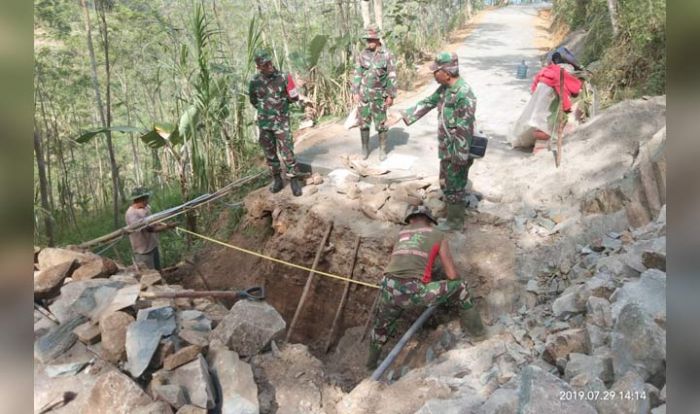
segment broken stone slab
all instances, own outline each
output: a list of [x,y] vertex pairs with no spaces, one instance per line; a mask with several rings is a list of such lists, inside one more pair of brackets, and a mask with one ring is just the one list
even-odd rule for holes
[[178,337],[190,344],[198,346],[202,348],[209,346],[209,339],[210,332],[204,332],[196,330],[188,329],[178,330]]
[[130,378],[116,370],[110,370],[97,378],[88,398],[87,402],[81,411],[82,414],[131,414],[140,407],[145,406],[152,403],[152,399],[133,381]]
[[565,380],[570,381],[575,377],[581,374],[586,374],[593,378],[599,378],[604,382],[611,382],[614,376],[613,374],[612,361],[610,357],[598,356],[591,356],[579,353],[571,353],[565,370]]
[[548,335],[545,345],[545,349],[542,356],[544,360],[552,364],[556,364],[556,361],[561,358],[566,358],[566,356],[573,352],[582,353],[587,353],[590,348],[589,339],[586,330],[581,328],[569,329]]
[[590,296],[586,304],[586,308],[587,312],[586,317],[587,322],[602,328],[612,328],[613,323],[612,320],[612,314],[611,305],[609,301],[601,297]]
[[61,323],[69,320],[78,315],[88,316],[92,321],[97,322],[103,313],[109,313],[133,305],[138,295],[138,286],[127,288],[124,283],[107,279],[100,278],[68,283],[63,286],[59,297],[49,307],[51,311]]
[[666,333],[638,303],[630,302],[622,309],[611,335],[611,347],[615,377],[620,378],[628,372],[633,371],[637,372],[644,381],[648,381],[655,385],[660,386],[665,383],[666,347]]
[[552,304],[552,308],[553,314],[557,317],[564,317],[583,312],[586,308],[586,297],[584,297],[584,289],[582,285],[575,285],[566,289]]
[[459,393],[459,398],[447,399],[434,399],[426,401],[421,408],[416,411],[415,414],[431,414],[435,413],[446,414],[451,414],[474,413],[484,402],[484,398],[478,395],[475,391],[469,392],[461,389]]
[[586,301],[590,296],[605,298],[607,299],[614,291],[617,288],[613,277],[610,273],[604,272],[598,272],[591,278],[585,282],[583,286],[582,296]]
[[100,329],[99,325],[92,322],[87,322],[74,329],[73,333],[74,332],[82,343],[90,345],[96,343],[100,341],[101,335]]
[[258,398],[258,388],[255,382],[251,366],[240,359],[236,353],[223,347],[217,347],[209,351],[207,358],[212,376],[212,381],[220,398],[221,414],[258,414],[260,410]]
[[484,404],[475,411],[478,414],[509,414],[517,412],[518,406],[518,393],[516,389],[506,388],[499,388],[492,393]]
[[172,384],[155,384],[152,389],[155,398],[166,402],[176,409],[179,409],[187,404],[187,398],[182,387],[178,385]]
[[585,400],[569,399],[559,397],[573,392],[571,386],[559,378],[534,365],[529,365],[523,369],[517,379],[518,393],[518,401],[517,410],[511,411],[526,414],[558,414],[562,413],[573,414],[596,414],[596,409]]
[[52,328],[44,335],[37,340],[34,344],[34,357],[41,362],[45,363],[61,355],[71,348],[77,340],[77,336],[73,332],[74,329],[88,320],[84,317],[79,315],[68,321]]
[[163,336],[171,335],[175,330],[177,326],[175,308],[168,306],[156,306],[154,307],[146,308],[138,311],[136,321],[152,320],[158,322],[158,329]]
[[587,332],[590,343],[591,350],[608,345],[610,341],[610,329],[601,327],[591,323],[586,323],[585,328]]
[[136,408],[131,414],[173,414],[172,409],[168,403],[161,401],[156,401],[147,405]]
[[200,354],[201,350],[199,346],[194,345],[190,345],[185,347],[166,357],[163,362],[163,368],[167,370],[172,370],[193,360]]
[[268,346],[271,340],[282,337],[285,331],[286,325],[284,320],[274,307],[263,301],[240,300],[234,304],[229,313],[211,333],[209,338],[210,342],[219,341],[240,355],[247,356],[255,355]]
[[168,383],[178,385],[184,389],[188,404],[201,408],[207,409],[214,408],[215,404],[212,384],[207,363],[202,355],[199,353],[196,359],[164,375]]
[[64,279],[71,276],[79,265],[77,260],[73,260],[71,261],[65,262],[46,268],[43,270],[36,273],[34,277],[34,299],[46,299],[55,296],[59,291]]
[[611,296],[613,321],[617,319],[623,307],[630,303],[636,303],[655,320],[663,324],[666,322],[666,274],[656,269],[650,269],[643,272],[638,280],[626,283]]
[[650,401],[645,392],[644,381],[635,371],[629,371],[616,381],[610,389],[610,395],[615,395],[615,398],[611,398],[607,400],[602,400],[597,404],[599,414],[627,414],[650,413]]
[[37,261],[39,270],[44,270],[62,263],[76,261],[81,265],[100,257],[93,253],[79,251],[60,248],[52,248],[48,247],[41,250],[38,255]]
[[623,256],[623,260],[627,265],[635,270],[639,273],[644,272],[647,268],[644,263],[644,253],[647,252],[665,257],[666,255],[666,237],[659,237],[649,240],[641,240],[636,242],[627,248],[627,253]]
[[385,204],[389,197],[388,193],[384,191],[379,191],[377,192],[363,192],[360,198],[360,210],[368,217],[375,220],[380,218],[379,215],[379,211]]
[[143,287],[148,287],[156,284],[162,281],[162,277],[160,272],[154,270],[152,271],[147,271],[143,272],[140,276],[139,281]]
[[109,361],[113,363],[118,363],[123,357],[126,351],[126,339],[128,327],[134,322],[134,318],[125,312],[117,311],[103,316],[100,322],[99,327],[102,339],[102,344],[103,356]]
[[384,205],[379,212],[379,216],[382,220],[387,221],[398,224],[404,224],[404,220],[409,204],[401,200],[397,200],[392,197],[388,199]]
[[126,348],[127,360],[126,369],[130,372],[133,377],[139,377],[149,365],[158,347],[162,333],[161,328],[162,324],[158,321],[153,319],[146,319],[144,320],[138,320],[129,325],[126,335]]
[[186,405],[179,409],[176,413],[177,414],[207,414],[207,410],[203,408],[198,407],[191,405]]
[[108,277],[114,274],[118,271],[117,265],[112,260],[98,256],[98,257],[82,264],[72,275],[73,280],[84,280],[102,277]]

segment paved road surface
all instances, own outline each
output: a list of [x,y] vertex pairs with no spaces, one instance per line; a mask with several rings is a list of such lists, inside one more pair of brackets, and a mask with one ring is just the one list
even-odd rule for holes
[[[529,80],[519,80],[515,78],[516,66],[524,59],[529,67],[528,79],[538,67],[542,52],[535,48],[536,21],[537,11],[542,5],[514,6],[487,11],[479,23],[456,52],[459,56],[461,76],[471,85],[477,97],[477,127],[492,138],[485,158],[476,162],[470,175],[477,189],[488,186],[487,182],[494,178],[492,173],[505,158],[527,156],[523,153],[510,149],[506,138],[529,97]],[[389,180],[413,176],[428,177],[437,175],[439,164],[437,157],[437,111],[435,110],[408,128],[401,121],[389,131],[388,158],[380,165],[388,168],[392,171],[384,177]],[[347,131],[337,126],[332,126],[297,145],[298,160],[312,165],[317,170],[324,172],[343,167],[340,156],[360,153],[359,131],[355,129]],[[378,157],[376,132],[372,129],[370,164],[379,164]],[[421,91],[418,97],[426,96],[435,90],[437,83],[433,82]],[[409,101],[398,104],[393,109],[405,108],[414,103],[417,97]]]

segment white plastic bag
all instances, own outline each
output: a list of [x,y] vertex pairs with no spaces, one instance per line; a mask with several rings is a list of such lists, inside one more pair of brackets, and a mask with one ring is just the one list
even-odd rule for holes
[[533,135],[534,130],[538,129],[552,135],[552,125],[549,124],[548,119],[550,115],[550,107],[556,96],[554,89],[543,83],[539,83],[519,118],[514,125],[513,134],[509,137],[509,141],[513,147],[528,147],[534,145],[535,139]]
[[348,130],[355,127],[359,126],[359,123],[358,108],[356,105],[350,112],[347,118],[344,123],[344,127]]

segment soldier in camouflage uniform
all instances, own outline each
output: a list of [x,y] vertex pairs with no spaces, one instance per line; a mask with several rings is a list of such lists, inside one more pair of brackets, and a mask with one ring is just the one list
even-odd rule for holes
[[[428,206],[410,207],[405,219],[406,227],[399,232],[399,239],[394,247],[390,262],[384,272],[376,315],[370,338],[370,350],[367,366],[370,370],[376,368],[382,347],[394,332],[396,322],[404,310],[446,304],[456,305],[460,310],[460,321],[463,331],[472,335],[476,341],[484,338],[485,331],[479,315],[471,302],[466,283],[459,279],[448,244],[444,237],[444,233],[433,226],[437,224]],[[448,280],[432,281],[436,258],[441,261]]]
[[[438,154],[440,161],[440,184],[447,206],[447,221],[438,227],[442,230],[462,230],[464,223],[465,200],[469,169],[474,161],[468,154],[473,135],[476,105],[476,98],[471,88],[459,75],[458,59],[455,53],[440,52],[431,67],[436,81],[441,85],[432,95],[420,101],[414,106],[400,113],[406,125],[412,124],[436,107],[438,108]],[[397,117],[389,121],[389,125],[399,121]]]
[[367,159],[369,155],[369,145],[370,127],[372,120],[378,133],[379,145],[379,160],[386,160],[386,144],[388,127],[384,124],[387,118],[386,109],[392,105],[397,93],[395,60],[391,52],[385,49],[381,43],[379,29],[375,26],[370,26],[363,37],[367,42],[367,46],[357,58],[352,85],[353,101],[358,106],[358,113],[360,120],[360,125],[363,159]]
[[294,196],[300,196],[302,192],[298,169],[293,150],[293,140],[290,129],[289,110],[289,103],[298,101],[299,96],[291,75],[278,70],[273,66],[271,54],[265,50],[256,51],[255,60],[258,72],[249,83],[249,101],[257,109],[257,124],[259,128],[259,142],[263,149],[267,163],[272,172],[273,182],[269,189],[274,193],[279,192],[284,185],[281,175],[281,168],[278,150],[285,163],[287,176],[290,180],[291,189]]

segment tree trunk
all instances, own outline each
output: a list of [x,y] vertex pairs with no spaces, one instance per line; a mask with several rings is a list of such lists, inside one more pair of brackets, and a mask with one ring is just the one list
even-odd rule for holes
[[42,140],[35,126],[34,133],[34,149],[37,165],[39,177],[40,191],[41,205],[43,210],[44,223],[48,246],[53,246],[54,242],[53,227],[50,207],[48,201],[47,181],[46,178],[45,164],[42,149]]
[[607,0],[607,3],[614,37],[617,37],[619,33],[619,24],[617,16],[618,4],[618,0]]
[[[109,85],[110,79],[109,63],[108,44],[106,33],[102,33],[106,61],[105,64],[107,79],[107,87],[106,91],[107,107],[103,107],[100,91],[99,83],[97,75],[97,65],[91,35],[91,29],[89,13],[85,0],[80,0],[84,15],[88,49],[91,65],[98,112],[103,128],[109,128],[111,123],[111,111],[109,110],[110,100],[110,89]],[[111,133],[108,129],[106,133],[107,146],[109,154],[111,170],[112,184],[113,214],[113,224],[115,228],[119,228],[119,179],[115,156],[111,138]],[[106,22],[104,29],[106,32]]]
[[371,24],[370,7],[370,1],[368,0],[361,0],[360,3],[361,7],[361,11],[363,23],[363,27],[366,28]]
[[374,12],[375,22],[379,29],[383,29],[383,0],[373,0],[374,4]]

